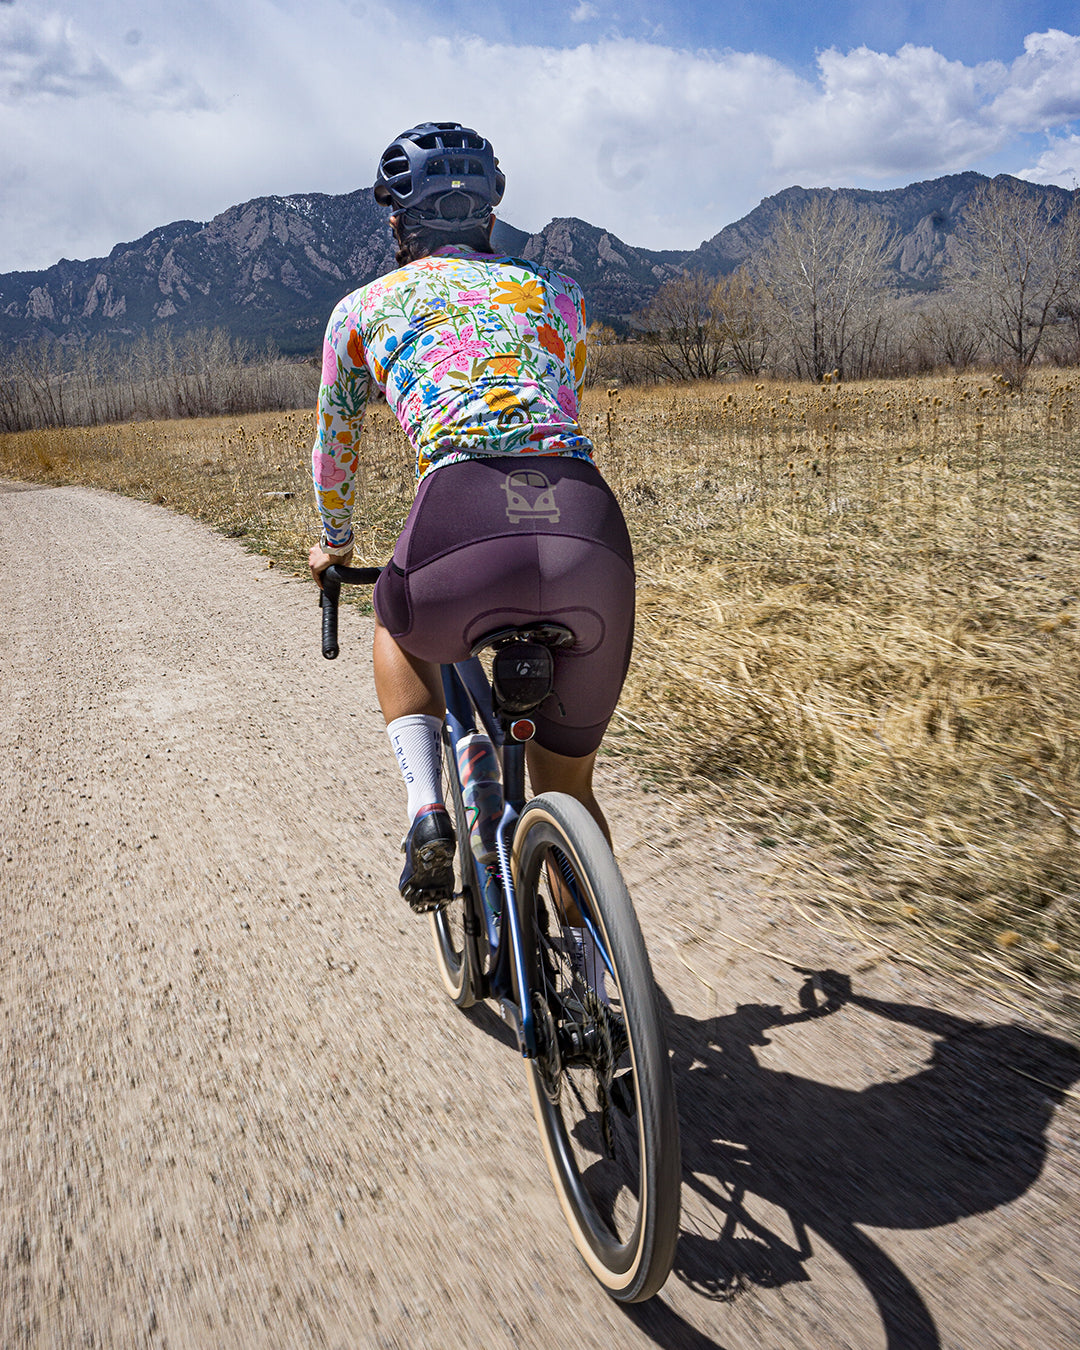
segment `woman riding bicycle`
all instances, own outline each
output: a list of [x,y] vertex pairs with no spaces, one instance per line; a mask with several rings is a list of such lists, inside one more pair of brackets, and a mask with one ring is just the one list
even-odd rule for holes
[[399,269],[349,294],[333,311],[326,332],[312,473],[324,532],[308,558],[313,576],[351,556],[353,487],[361,425],[370,388],[382,390],[415,450],[419,491],[391,559],[375,589],[374,675],[388,734],[407,786],[410,823],[399,889],[415,910],[425,912],[447,899],[453,883],[454,832],[443,799],[440,737],[444,706],[439,664],[464,660],[479,637],[499,628],[539,621],[564,624],[578,639],[573,647],[555,651],[555,692],[536,714],[537,735],[527,748],[532,790],[565,792],[582,802],[609,835],[591,786],[596,752],[620,694],[633,641],[634,577],[630,540],[617,503],[592,462],[592,445],[579,426],[578,405],[586,368],[586,321],[583,295],[574,280],[533,262],[493,253],[490,238],[505,181],[489,141],[456,123],[426,123],[404,132],[382,153],[374,193],[388,207]]

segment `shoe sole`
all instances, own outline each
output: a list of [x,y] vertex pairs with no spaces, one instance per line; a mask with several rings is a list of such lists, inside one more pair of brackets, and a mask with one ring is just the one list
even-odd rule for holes
[[414,856],[415,867],[411,878],[401,893],[415,913],[428,913],[445,905],[453,896],[453,866],[456,846],[451,842],[436,840],[419,847]]

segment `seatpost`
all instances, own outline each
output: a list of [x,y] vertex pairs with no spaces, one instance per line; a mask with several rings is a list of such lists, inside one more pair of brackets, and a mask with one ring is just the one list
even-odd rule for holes
[[506,802],[520,812],[525,800],[525,745],[511,736],[508,727],[504,725],[505,737],[502,750],[503,795]]

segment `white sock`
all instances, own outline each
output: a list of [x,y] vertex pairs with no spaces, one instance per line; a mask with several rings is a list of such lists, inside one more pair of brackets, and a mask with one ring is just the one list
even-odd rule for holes
[[386,730],[408,791],[408,814],[411,822],[423,807],[434,804],[443,804],[441,760],[441,719],[428,715],[419,714],[398,718],[388,724]]

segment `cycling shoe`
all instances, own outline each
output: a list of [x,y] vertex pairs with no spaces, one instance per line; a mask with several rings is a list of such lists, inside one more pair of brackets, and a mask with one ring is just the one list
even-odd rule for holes
[[455,834],[447,811],[440,804],[422,808],[416,817],[402,845],[406,860],[399,882],[399,890],[415,913],[427,913],[447,903],[453,897]]

